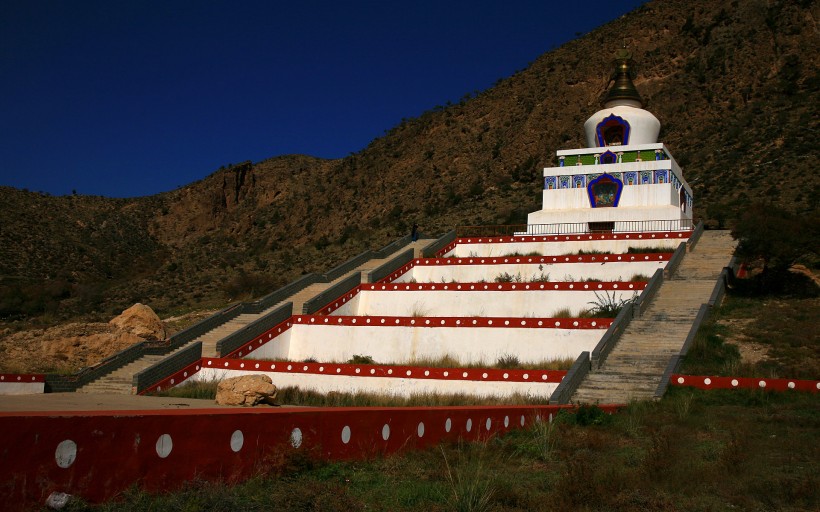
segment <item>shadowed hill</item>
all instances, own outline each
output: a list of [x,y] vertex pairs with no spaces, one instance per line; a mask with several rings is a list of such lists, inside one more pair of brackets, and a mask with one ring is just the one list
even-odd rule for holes
[[767,198],[797,212],[816,211],[814,200],[820,189],[812,167],[818,128],[818,6],[810,1],[657,0],[537,59],[530,66],[481,93],[467,95],[457,103],[436,107],[417,118],[404,120],[360,152],[336,161],[302,156],[284,156],[220,170],[198,182],[155,196],[123,200],[92,197],[51,197],[4,188],[1,205],[0,315],[9,318],[49,313],[48,322],[87,313],[110,317],[137,300],[152,305],[162,316],[177,310],[214,306],[249,295],[260,295],[306,272],[323,270],[367,248],[375,248],[407,232],[415,220],[426,233],[436,234],[456,225],[521,222],[527,213],[540,207],[541,167],[555,165],[555,150],[583,146],[582,122],[597,109],[606,90],[614,50],[626,41],[638,66],[636,83],[647,106],[662,122],[661,138],[672,150],[694,190],[697,216],[719,220],[752,199]]

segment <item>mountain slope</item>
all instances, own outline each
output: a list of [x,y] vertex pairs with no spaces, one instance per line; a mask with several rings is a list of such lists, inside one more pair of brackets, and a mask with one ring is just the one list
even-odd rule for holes
[[198,182],[157,196],[124,200],[84,197],[54,197],[2,188],[0,243],[0,316],[7,319],[49,314],[42,321],[52,322],[81,315],[110,317],[137,300],[149,304],[162,315],[178,310],[221,305],[227,301],[264,293],[306,272],[323,270],[367,248],[375,248],[407,232],[414,221],[427,233],[437,234],[456,225],[522,222],[528,212],[540,207],[541,168],[555,164],[555,150],[583,146],[582,122],[597,109],[606,90],[614,50],[626,42],[638,66],[636,83],[647,106],[662,122],[661,138],[676,156],[694,190],[697,217],[720,219],[754,199],[767,198],[796,211],[817,214],[814,200],[820,189],[813,167],[818,128],[818,5],[809,1],[658,0],[536,59],[528,68],[498,82],[493,88],[400,123],[360,152],[340,160],[324,160],[295,154],[220,170]]

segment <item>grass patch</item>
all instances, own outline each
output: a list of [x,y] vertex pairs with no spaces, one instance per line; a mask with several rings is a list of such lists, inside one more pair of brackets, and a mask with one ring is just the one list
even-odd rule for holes
[[[683,364],[682,371],[692,375],[717,375],[728,376],[815,379],[820,375],[820,344],[816,343],[820,336],[820,298],[781,297],[754,298],[732,295],[727,295],[723,303],[701,327]],[[741,356],[741,349],[748,342],[755,342],[755,348],[765,351],[765,357],[755,361],[746,361]]]
[[633,297],[629,299],[617,299],[614,290],[611,296],[608,292],[604,291],[602,295],[595,291],[596,300],[589,302],[590,308],[580,314],[579,316],[594,318],[615,318],[623,308],[637,300],[638,296],[636,292]]
[[517,394],[503,397],[490,395],[484,396],[470,395],[462,393],[453,394],[435,393],[415,393],[409,396],[398,396],[385,393],[355,393],[333,392],[325,394],[293,387],[285,387],[278,390],[277,403],[287,405],[321,407],[396,407],[494,405],[542,405],[548,403],[550,396],[537,396]]
[[215,379],[201,381],[189,380],[178,386],[150,393],[151,396],[173,397],[180,398],[203,399],[215,400],[217,388],[219,381]]
[[635,254],[658,253],[670,253],[674,252],[676,248],[674,248],[663,246],[651,246],[649,247],[629,247],[627,250],[627,254]]

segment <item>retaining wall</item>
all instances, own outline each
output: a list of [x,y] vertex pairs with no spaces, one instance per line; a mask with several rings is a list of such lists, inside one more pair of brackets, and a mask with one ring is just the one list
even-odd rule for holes
[[380,316],[385,315],[408,316],[476,316],[531,317],[550,317],[561,309],[568,309],[575,316],[582,310],[589,309],[592,303],[609,298],[616,300],[629,300],[645,288],[646,282],[608,282],[600,283],[582,282],[562,283],[506,283],[440,284],[424,283],[412,284],[362,285],[359,292],[332,313],[333,315]]
[[456,357],[461,363],[492,363],[505,355],[515,355],[523,362],[534,362],[553,359],[574,358],[585,349],[591,351],[613,319],[531,318],[484,317],[476,318],[446,317],[424,318],[400,317],[352,317],[312,315],[293,317],[292,324],[280,334],[244,356],[255,358],[284,358],[292,360],[346,361],[357,355],[367,355],[377,361],[398,363],[427,358],[434,359],[446,356]]
[[402,283],[407,282],[438,282],[445,283],[452,282],[471,283],[484,281],[494,282],[496,278],[505,274],[522,283],[538,281],[573,281],[581,279],[591,279],[603,281],[627,281],[637,274],[651,276],[659,268],[663,268],[671,255],[670,253],[653,253],[649,254],[615,254],[574,256],[473,258],[416,259],[389,276],[390,282]]
[[[377,457],[402,450],[426,448],[461,439],[470,441],[483,439],[552,418],[561,408],[546,406],[380,408],[277,408],[80,412],[0,413],[0,430],[3,434],[5,447],[0,453],[0,490],[6,510],[29,510],[42,507],[51,492],[65,492],[95,503],[111,499],[136,483],[150,492],[171,491],[195,479],[234,482],[254,475],[257,471],[287,459],[295,450],[311,457],[332,460]],[[616,411],[615,407],[605,407],[608,412]]]
[[517,393],[528,396],[543,397],[546,401],[567,372],[550,370],[516,370],[461,368],[445,368],[418,366],[368,365],[274,361],[238,360],[202,358],[200,371],[190,376],[195,381],[220,380],[227,377],[260,373],[268,375],[277,387],[295,386],[323,393],[342,390],[349,393],[364,392],[403,396],[428,393],[462,393],[477,396],[507,397]]
[[665,247],[672,253],[679,243],[688,239],[690,232],[667,232],[660,233],[601,234],[581,235],[489,237],[476,237],[458,238],[443,255],[450,257],[501,257],[512,254],[526,254],[535,253],[545,256],[573,254],[583,251],[607,251],[613,253],[627,253],[630,248],[648,248]]
[[0,395],[12,395],[35,394],[40,394],[45,392],[45,374],[14,374],[0,373]]

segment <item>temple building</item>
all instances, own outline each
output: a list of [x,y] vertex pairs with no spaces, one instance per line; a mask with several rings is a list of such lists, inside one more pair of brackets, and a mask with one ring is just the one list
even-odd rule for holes
[[587,148],[557,151],[558,167],[544,168],[543,208],[528,215],[529,234],[549,234],[565,232],[671,231],[692,228],[692,190],[683,177],[681,169],[666,146],[658,141],[660,122],[652,113],[642,108],[643,102],[632,81],[632,60],[628,51],[622,48],[616,56],[613,82],[604,101],[604,108],[595,113],[584,123]]

